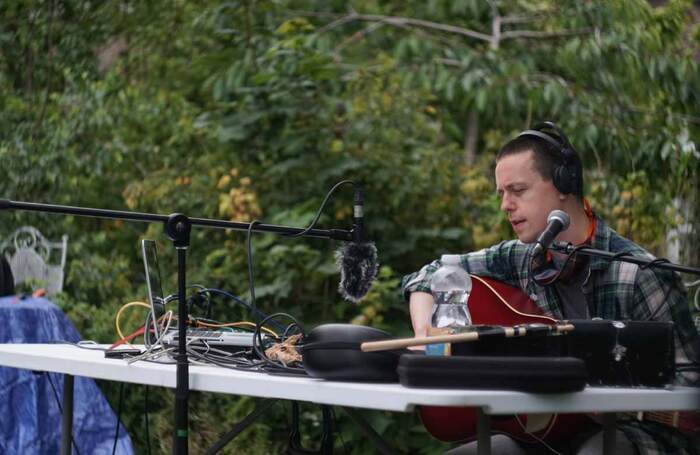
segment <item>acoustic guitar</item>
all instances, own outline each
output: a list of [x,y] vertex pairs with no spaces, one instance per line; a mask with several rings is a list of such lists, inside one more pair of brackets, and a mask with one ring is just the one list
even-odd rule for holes
[[[469,299],[469,308],[473,324],[486,325],[500,325],[509,326],[532,323],[555,324],[559,321],[544,315],[537,305],[523,292],[519,289],[491,279],[479,277],[472,275],[472,287]],[[505,433],[517,440],[528,443],[535,443],[540,441],[555,442],[575,435],[592,421],[584,414],[525,414],[512,416],[493,416],[492,421],[492,430]],[[418,409],[421,419],[426,429],[433,437],[446,442],[461,441],[476,438],[477,413],[475,408],[439,406],[423,406]]]

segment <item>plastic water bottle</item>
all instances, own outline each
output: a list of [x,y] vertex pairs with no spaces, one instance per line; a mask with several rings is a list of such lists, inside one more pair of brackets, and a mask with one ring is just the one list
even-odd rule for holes
[[460,255],[442,255],[441,260],[442,265],[434,274],[431,283],[431,292],[435,301],[431,322],[433,327],[440,328],[447,327],[456,328],[465,327],[471,325],[471,318],[468,306],[468,300],[471,289],[471,278],[465,269],[460,264]]
[[[431,323],[432,327],[439,328],[446,328],[450,331],[461,328],[470,326],[472,321],[468,306],[468,300],[472,285],[471,278],[468,273],[460,264],[460,255],[442,255],[441,260],[441,266],[434,274],[431,281],[431,291],[434,301]],[[449,345],[443,344],[435,344],[426,346],[426,353],[436,355],[449,355]]]

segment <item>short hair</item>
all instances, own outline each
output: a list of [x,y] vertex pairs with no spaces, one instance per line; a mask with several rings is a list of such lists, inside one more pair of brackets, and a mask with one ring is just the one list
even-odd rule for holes
[[[539,137],[528,135],[520,135],[506,143],[498,152],[496,158],[496,163],[506,156],[533,151],[534,170],[546,181],[550,181],[554,180],[554,171],[559,166],[563,166],[565,161],[560,148]],[[580,199],[584,198],[582,188],[576,188],[573,193]],[[577,154],[575,154],[573,165],[578,166],[581,170],[581,161]]]

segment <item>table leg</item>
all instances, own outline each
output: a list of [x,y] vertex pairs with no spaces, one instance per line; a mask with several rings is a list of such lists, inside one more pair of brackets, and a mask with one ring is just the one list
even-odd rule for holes
[[371,426],[355,409],[346,407],[341,407],[349,416],[354,423],[358,426],[362,433],[372,441],[378,452],[385,455],[389,455],[395,453],[395,452],[388,444]]
[[239,422],[229,431],[210,447],[205,452],[206,455],[212,455],[217,453],[226,445],[239,434],[246,429],[252,424],[265,412],[273,405],[275,404],[276,400],[272,399],[265,399],[258,402],[255,409],[242,420]]
[[64,377],[63,392],[62,434],[61,439],[61,455],[71,455],[72,449],[71,445],[72,441],[72,433],[74,393],[74,376],[65,373]]
[[485,413],[480,406],[477,410],[477,451],[478,455],[491,455],[491,429],[490,431],[491,423],[490,416]]
[[602,417],[603,433],[603,454],[608,455],[612,455],[615,453],[616,445],[616,420],[617,416],[616,413],[604,413]]

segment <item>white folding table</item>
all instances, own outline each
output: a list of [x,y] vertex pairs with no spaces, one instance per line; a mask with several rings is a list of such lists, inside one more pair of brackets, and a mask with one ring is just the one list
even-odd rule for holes
[[[367,383],[328,381],[303,377],[278,376],[211,366],[191,365],[189,369],[190,390],[309,402],[353,408],[362,408],[410,413],[418,405],[477,407],[479,411],[478,440],[480,453],[490,453],[490,416],[530,413],[578,413],[595,412],[604,414],[605,428],[605,450],[609,452],[614,444],[615,413],[634,411],[667,411],[696,410],[700,408],[700,389],[687,387],[651,388],[607,387],[588,387],[581,392],[552,394],[537,394],[513,391],[409,388],[398,384]],[[0,365],[18,368],[62,373],[66,375],[65,387],[70,387],[74,376],[174,388],[176,384],[176,365],[136,362],[131,364],[119,359],[106,359],[102,351],[85,349],[65,344],[0,344]],[[73,403],[65,402],[63,427],[72,425],[70,413]],[[66,390],[63,400],[72,399],[72,391]]]

